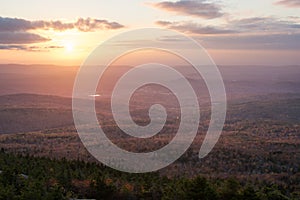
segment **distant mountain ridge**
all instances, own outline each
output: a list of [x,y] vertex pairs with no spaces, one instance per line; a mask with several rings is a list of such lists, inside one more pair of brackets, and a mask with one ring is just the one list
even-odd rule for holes
[[[73,66],[41,65],[2,64],[0,64],[0,95],[26,93],[52,95],[71,97],[74,83],[79,67]],[[227,95],[230,99],[256,95],[260,95],[274,93],[300,93],[300,66],[284,66],[280,67],[276,66],[218,66],[224,80]],[[187,72],[187,78],[197,87],[201,90],[206,86],[200,83],[198,79],[194,79],[193,73],[189,75],[189,70],[184,69],[184,65],[180,68]],[[117,66],[112,72],[120,72]],[[174,84],[180,84],[182,80],[176,80]]]
[[[24,132],[36,131],[56,128],[73,126],[72,107],[72,99],[70,98],[48,95],[27,94],[23,94],[5,95],[0,97],[0,134]],[[245,120],[265,120],[269,119],[283,122],[300,123],[300,94],[288,94],[284,95],[280,94],[271,94],[273,95],[255,96],[238,100],[233,100],[228,102],[228,107],[227,120],[232,120],[236,121]]]

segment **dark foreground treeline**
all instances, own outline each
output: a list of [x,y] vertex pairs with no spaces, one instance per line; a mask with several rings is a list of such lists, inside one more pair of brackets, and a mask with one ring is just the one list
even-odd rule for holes
[[270,183],[243,184],[232,178],[224,180],[216,179],[209,179],[199,176],[193,179],[161,177],[158,173],[136,174],[123,173],[95,163],[87,163],[82,161],[54,160],[47,158],[37,158],[29,156],[24,156],[5,153],[2,149],[0,155],[0,199],[73,199],[80,198],[103,199],[180,199],[227,200],[234,199],[253,200],[259,199],[268,200],[295,199],[299,197],[296,193],[292,193],[284,188]]

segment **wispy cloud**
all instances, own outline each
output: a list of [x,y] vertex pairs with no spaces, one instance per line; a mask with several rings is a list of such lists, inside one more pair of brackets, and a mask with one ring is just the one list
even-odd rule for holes
[[239,32],[243,32],[248,33],[252,32],[261,33],[271,32],[275,33],[282,32],[286,32],[290,33],[300,31],[300,24],[290,21],[279,20],[275,18],[271,17],[256,17],[252,18],[248,18],[236,20],[233,20],[229,21],[228,26],[230,28],[239,30]]
[[0,45],[0,50],[27,50],[27,47],[24,45]]
[[295,50],[300,51],[300,34],[294,34],[290,35],[282,33],[277,34],[266,35],[232,35],[222,36],[204,37],[195,38],[202,42],[200,43],[207,48],[216,49],[243,49],[252,50],[257,49],[261,50],[265,49],[272,50]]
[[47,49],[60,49],[65,47],[63,46],[55,46],[54,45],[45,47]]
[[203,26],[199,24],[191,22],[177,22],[161,21],[157,21],[156,24],[164,27],[167,28],[182,32],[192,34],[206,35],[211,34],[226,34],[233,33],[236,31],[232,30],[229,30],[221,28],[219,28],[211,26]]
[[293,8],[298,7],[300,7],[300,1],[298,0],[280,0],[282,1],[278,1],[274,4],[281,5],[283,5],[284,6]]
[[[196,39],[200,41],[206,48],[223,49],[283,49],[300,50],[300,24],[296,22],[292,21],[279,20],[272,17],[258,17],[254,18],[248,18],[233,20],[229,20],[223,27],[218,27],[202,26],[201,24],[192,22],[179,22],[159,21],[155,22],[160,26],[171,29],[190,34]],[[173,37],[163,39],[168,42],[173,42]]]
[[52,29],[60,31],[63,31],[69,29],[77,29],[80,31],[85,31],[83,32],[99,30],[112,29],[117,29],[122,28],[125,26],[116,22],[110,22],[106,20],[87,18],[86,19],[80,18],[77,21],[70,23],[63,22],[58,20],[54,21],[46,21],[42,20],[36,21],[31,21],[23,19],[17,18],[6,18],[0,17],[0,32],[7,31],[11,32],[18,31],[25,31],[39,29],[47,30],[48,29]]
[[163,10],[183,15],[189,15],[207,19],[219,18],[219,17],[223,16],[220,6],[214,3],[210,3],[204,0],[179,0],[181,1],[173,2],[169,1],[165,1],[158,3],[150,4],[154,7]]
[[38,46],[31,46],[25,45],[19,44],[21,45],[9,44],[0,44],[0,50],[15,50],[32,51],[37,52],[37,51],[39,52],[44,51],[42,52],[49,51],[51,49],[56,49],[65,48],[62,46],[42,46],[44,47]]
[[221,27],[213,26],[204,26],[198,23],[193,22],[189,21],[180,22],[156,21],[156,24],[163,27],[175,30],[189,34],[204,35],[209,35],[232,34],[271,34],[286,33],[291,34],[300,32],[300,24],[293,21],[287,21],[279,20],[275,18],[271,17],[257,17],[255,18],[247,18],[235,20],[231,20]]

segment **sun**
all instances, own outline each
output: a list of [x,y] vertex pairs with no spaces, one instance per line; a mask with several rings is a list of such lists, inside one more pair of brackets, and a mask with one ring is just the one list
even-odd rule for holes
[[71,52],[74,50],[74,46],[73,43],[66,43],[65,42],[64,47],[67,52]]

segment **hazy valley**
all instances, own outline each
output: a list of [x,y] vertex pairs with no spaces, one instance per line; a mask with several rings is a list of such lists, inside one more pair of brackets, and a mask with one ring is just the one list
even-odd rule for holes
[[[160,176],[177,177],[187,177],[192,178],[200,175],[212,179],[225,179],[234,177],[243,183],[262,184],[276,184],[294,194],[299,193],[300,171],[300,139],[300,101],[299,72],[298,67],[290,67],[289,71],[281,67],[270,67],[265,71],[260,71],[258,66],[253,71],[251,67],[245,67],[242,72],[236,67],[225,66],[220,68],[224,78],[228,100],[228,108],[226,120],[222,134],[217,144],[209,155],[203,159],[199,160],[198,153],[208,126],[210,118],[210,105],[205,86],[200,84],[195,86],[199,91],[203,91],[199,97],[201,112],[201,121],[199,125],[198,133],[191,147],[181,158],[171,165],[159,171]],[[72,115],[72,101],[71,97],[72,85],[77,67],[42,66],[2,65],[0,76],[7,79],[0,79],[5,87],[1,87],[0,105],[0,147],[6,152],[17,154],[47,157],[57,159],[80,160],[98,163],[87,151],[81,142],[74,126]],[[111,140],[120,147],[133,152],[147,152],[161,148],[170,142],[177,130],[176,122],[178,114],[176,103],[168,93],[158,88],[155,95],[151,97],[147,96],[151,89],[146,87],[132,101],[134,105],[130,109],[132,116],[137,123],[146,124],[150,122],[147,115],[149,106],[156,99],[156,95],[170,97],[167,122],[163,130],[155,136],[145,139],[137,139],[124,134],[116,125],[108,108],[109,96],[96,97],[96,111],[101,126]],[[197,83],[194,77],[190,77],[190,81]],[[265,72],[271,75],[265,76]],[[91,101],[87,99],[82,101]]]

